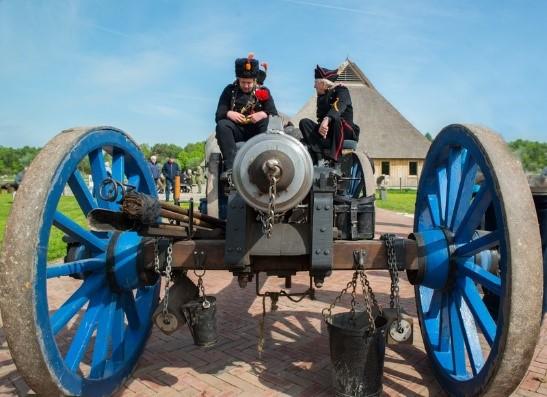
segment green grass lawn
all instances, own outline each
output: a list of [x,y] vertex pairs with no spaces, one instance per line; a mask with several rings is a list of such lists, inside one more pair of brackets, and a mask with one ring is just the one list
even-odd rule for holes
[[[87,228],[87,221],[73,196],[62,196],[58,208],[61,212],[81,225]],[[48,260],[52,260],[62,258],[66,253],[66,245],[62,240],[63,233],[61,231],[54,227],[50,235],[48,250]],[[8,215],[12,204],[12,198],[11,194],[0,194],[0,249],[2,246]]]
[[413,214],[415,209],[416,194],[416,190],[406,189],[400,190],[396,189],[392,190],[387,190],[387,200],[384,201],[380,200],[380,195],[378,190],[376,194],[376,199],[375,203],[377,207],[386,209],[398,212],[408,213]]

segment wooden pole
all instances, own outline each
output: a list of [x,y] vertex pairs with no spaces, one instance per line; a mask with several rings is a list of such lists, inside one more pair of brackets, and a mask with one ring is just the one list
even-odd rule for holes
[[174,185],[174,201],[175,203],[179,203],[180,201],[180,193],[181,189],[180,182],[180,176],[178,175],[175,176]]

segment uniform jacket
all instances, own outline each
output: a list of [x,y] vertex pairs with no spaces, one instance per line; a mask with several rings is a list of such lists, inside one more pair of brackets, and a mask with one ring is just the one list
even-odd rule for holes
[[274,101],[268,88],[263,86],[254,90],[248,94],[242,92],[237,82],[237,81],[226,86],[221,95],[218,103],[215,120],[216,122],[226,118],[227,112],[231,110],[247,115],[262,111],[269,115],[278,115]]
[[342,85],[338,85],[329,90],[325,94],[317,96],[317,119],[319,123],[327,116],[334,122],[340,122],[343,120],[353,129],[356,139],[359,135],[359,128],[353,121],[353,108],[350,93],[347,87]]
[[178,164],[176,162],[170,163],[166,161],[163,166],[162,169],[162,173],[165,177],[165,178],[171,182],[173,182],[176,175],[179,175],[180,171]]

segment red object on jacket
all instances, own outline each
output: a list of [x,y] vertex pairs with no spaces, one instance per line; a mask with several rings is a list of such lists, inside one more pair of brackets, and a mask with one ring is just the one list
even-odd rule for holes
[[262,102],[268,100],[269,98],[269,94],[268,90],[264,89],[258,89],[255,91],[255,95],[258,100]]

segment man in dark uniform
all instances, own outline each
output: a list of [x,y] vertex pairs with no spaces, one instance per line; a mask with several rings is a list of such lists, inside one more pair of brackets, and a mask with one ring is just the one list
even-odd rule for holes
[[303,135],[303,140],[316,164],[318,160],[326,158],[337,161],[342,151],[344,139],[358,141],[360,129],[353,121],[353,110],[350,93],[347,87],[335,83],[338,77],[338,71],[326,69],[317,65],[315,72],[315,87],[317,94],[317,123],[309,119],[302,119],[298,125]]
[[269,90],[264,86],[258,87],[256,81],[259,69],[259,63],[251,53],[247,58],[240,58],[235,60],[235,73],[237,78],[235,82],[226,86],[220,97],[216,113],[216,136],[223,158],[225,172],[220,176],[224,181],[232,170],[236,150],[236,142],[245,141],[258,134],[266,131],[268,124],[268,116],[278,114]]

